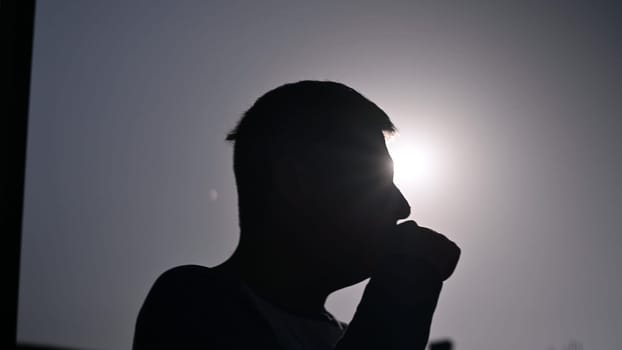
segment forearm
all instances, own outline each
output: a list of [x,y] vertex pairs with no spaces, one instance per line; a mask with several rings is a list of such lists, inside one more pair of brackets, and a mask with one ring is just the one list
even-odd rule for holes
[[[353,318],[346,332],[337,345],[335,350],[374,350],[378,349],[417,350],[424,350],[428,341],[433,314],[436,307],[442,285],[441,279],[429,266],[422,262],[416,264],[392,264],[393,268],[386,267],[373,276],[366,288],[361,301]],[[398,271],[397,266],[402,266],[406,269],[408,265],[408,274],[404,274],[404,270]]]

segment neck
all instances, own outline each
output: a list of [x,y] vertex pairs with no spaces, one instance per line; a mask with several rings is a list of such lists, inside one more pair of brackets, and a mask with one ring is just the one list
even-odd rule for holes
[[317,269],[307,265],[298,257],[282,249],[266,249],[252,244],[253,249],[241,244],[226,262],[218,267],[241,278],[257,295],[283,309],[299,314],[314,316],[325,312],[324,305],[329,294],[336,290],[329,287]]

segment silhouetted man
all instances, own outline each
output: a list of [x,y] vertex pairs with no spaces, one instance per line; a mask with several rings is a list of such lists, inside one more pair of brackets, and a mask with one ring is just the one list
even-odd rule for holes
[[[226,139],[234,142],[234,169],[238,188],[240,239],[237,249],[227,261],[217,267],[181,266],[165,272],[154,284],[138,316],[133,349],[362,349],[424,349],[428,339],[430,326],[443,281],[452,274],[460,253],[458,247],[442,235],[409,221],[397,225],[397,221],[410,215],[410,207],[393,182],[392,161],[385,145],[385,135],[396,131],[389,118],[380,108],[351,88],[335,82],[303,81],[276,88],[258,99]],[[371,277],[350,325],[337,321],[324,307],[328,294]]]

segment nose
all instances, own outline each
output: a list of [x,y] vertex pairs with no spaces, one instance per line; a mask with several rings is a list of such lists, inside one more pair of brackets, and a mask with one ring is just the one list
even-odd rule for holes
[[404,219],[408,217],[411,212],[411,208],[408,202],[401,192],[394,183],[393,186],[394,192],[395,210],[396,220]]

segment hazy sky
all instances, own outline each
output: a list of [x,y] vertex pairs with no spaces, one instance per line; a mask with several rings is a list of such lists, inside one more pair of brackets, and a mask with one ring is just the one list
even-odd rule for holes
[[[412,218],[449,236],[462,247],[463,255],[457,271],[444,287],[432,328],[432,339],[451,336],[458,350],[505,349],[561,349],[574,339],[588,349],[615,349],[622,343],[622,224],[622,8],[609,1],[579,1],[413,1],[393,2],[341,1],[273,2],[202,1],[134,2],[37,1],[28,145],[18,339],[89,349],[129,349],[137,312],[155,277],[172,266],[191,263],[213,266],[227,258],[238,240],[236,198],[230,147],[223,139],[241,115],[262,93],[283,83],[306,79],[328,79],[346,83],[373,100],[391,116],[401,133],[390,145],[399,158],[420,165],[419,173],[397,179],[412,207]],[[343,320],[350,321],[364,284],[333,294],[327,307]]]

